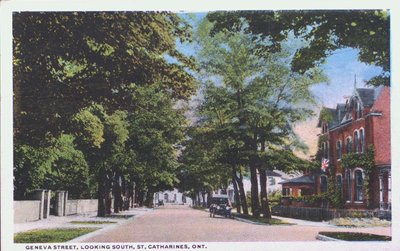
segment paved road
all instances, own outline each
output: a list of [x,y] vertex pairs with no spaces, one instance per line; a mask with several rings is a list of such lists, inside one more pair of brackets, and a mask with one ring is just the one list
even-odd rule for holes
[[166,206],[145,214],[107,231],[103,231],[80,242],[232,242],[261,241],[316,241],[316,236],[319,231],[351,231],[377,233],[381,234],[390,235],[390,228],[371,228],[347,229],[318,225],[294,225],[290,226],[278,225],[269,226],[263,225],[258,225],[220,217],[210,218],[207,212],[199,210],[195,210],[185,206]]

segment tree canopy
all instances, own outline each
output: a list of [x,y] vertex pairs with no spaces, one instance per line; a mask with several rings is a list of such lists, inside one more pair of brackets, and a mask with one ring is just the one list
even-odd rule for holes
[[[24,198],[32,189],[40,188],[73,190],[76,197],[95,197],[99,199],[99,216],[104,216],[109,209],[111,189],[114,195],[116,208],[122,208],[122,194],[125,198],[132,197],[133,188],[143,196],[148,191],[170,188],[177,182],[176,174],[177,160],[176,148],[183,136],[183,130],[186,124],[182,109],[176,105],[178,101],[189,99],[196,89],[195,79],[189,72],[196,69],[193,59],[182,54],[176,47],[177,42],[191,41],[191,26],[175,13],[163,12],[15,12],[13,20],[14,50],[14,83],[15,193],[17,198]],[[80,180],[75,176],[81,174]],[[134,182],[141,184],[135,187]]]
[[237,31],[243,19],[247,21],[248,25],[245,29],[246,32],[265,38],[269,38],[271,43],[263,45],[258,48],[260,54],[278,51],[281,49],[281,42],[288,38],[291,33],[307,42],[307,45],[297,50],[291,64],[291,69],[296,72],[303,73],[309,69],[321,63],[337,49],[349,47],[358,49],[359,60],[364,63],[378,66],[382,68],[382,73],[368,81],[369,84],[376,85],[390,85],[390,12],[383,10],[301,10],[297,11],[245,11],[223,12],[214,12],[207,15],[211,22],[215,22],[214,33],[226,29]]

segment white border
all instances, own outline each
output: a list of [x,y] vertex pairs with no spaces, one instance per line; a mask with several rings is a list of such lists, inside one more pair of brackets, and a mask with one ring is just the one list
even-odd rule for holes
[[[392,135],[392,183],[396,182],[400,177],[399,172],[400,164],[400,115],[399,111],[400,103],[399,95],[400,91],[399,61],[400,57],[399,49],[400,43],[399,27],[400,23],[398,1],[392,0],[330,0],[326,1],[304,0],[283,0],[279,1],[255,0],[250,0],[238,2],[228,1],[196,0],[145,0],[141,1],[137,0],[114,1],[90,0],[83,1],[71,0],[62,1],[8,0],[0,2],[0,17],[1,31],[0,36],[1,48],[1,93],[0,115],[1,131],[0,138],[1,144],[1,250],[7,251],[12,250],[25,250],[25,245],[19,245],[13,244],[13,239],[12,166],[12,158],[13,154],[12,141],[13,128],[12,119],[12,36],[11,23],[13,11],[112,11],[135,10],[149,11],[154,10],[167,10],[177,12],[201,12],[217,10],[255,10],[270,9],[274,10],[319,9],[390,9],[391,13],[392,33],[391,37],[392,79],[391,101],[392,123],[391,129]],[[208,243],[208,250],[264,250],[272,248],[282,250],[320,250],[325,248],[337,250],[346,250],[350,248],[354,250],[400,250],[400,239],[398,233],[400,217],[398,213],[400,188],[395,183],[392,187],[393,201],[393,240],[389,243],[362,243],[328,242],[270,242]]]

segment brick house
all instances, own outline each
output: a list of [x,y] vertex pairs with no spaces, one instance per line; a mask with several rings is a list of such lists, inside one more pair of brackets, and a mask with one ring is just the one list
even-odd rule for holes
[[[364,184],[365,180],[365,172],[363,166],[358,166],[354,168],[349,168],[342,165],[342,157],[350,152],[360,154],[365,154],[368,146],[374,146],[374,157],[375,165],[371,172],[369,179],[369,207],[382,210],[391,210],[391,157],[390,128],[390,87],[379,87],[377,88],[356,88],[351,96],[347,98],[343,104],[337,104],[336,108],[323,108],[321,112],[318,125],[321,129],[320,142],[320,156],[321,160],[328,159],[334,173],[328,175],[335,175],[336,186],[341,189],[341,193],[345,202],[345,208],[359,209],[363,209],[367,208],[366,191]],[[327,182],[327,174],[322,173],[316,177],[315,184],[318,194]]]
[[[300,177],[282,182],[283,195],[297,197],[301,195],[320,194],[328,191],[329,177],[334,176],[337,190],[339,188],[344,203],[344,207],[348,209],[377,209],[381,212],[390,213],[391,207],[391,173],[390,118],[390,87],[379,87],[377,88],[355,88],[352,95],[346,99],[344,104],[337,104],[335,108],[324,107],[321,111],[317,127],[322,128],[319,137],[319,150],[316,157],[322,161],[327,160],[330,168],[325,171],[319,169],[311,170]],[[368,146],[374,146],[374,165],[369,177],[369,185],[365,184],[366,174],[363,165],[351,168],[342,165],[342,157],[349,153],[366,154]],[[366,187],[370,187],[368,193],[369,200],[367,203]]]

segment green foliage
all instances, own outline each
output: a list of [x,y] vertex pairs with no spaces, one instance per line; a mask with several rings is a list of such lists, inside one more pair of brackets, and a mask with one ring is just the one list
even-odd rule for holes
[[258,50],[261,55],[282,50],[281,42],[289,37],[294,36],[305,41],[304,46],[296,50],[291,67],[292,71],[303,73],[316,65],[323,63],[335,50],[350,47],[359,50],[359,60],[364,63],[376,65],[382,67],[382,73],[369,81],[370,84],[379,85],[390,85],[390,15],[388,11],[382,10],[305,10],[301,11],[248,11],[226,12],[213,12],[206,16],[215,23],[213,33],[227,29],[235,31],[240,30],[244,18],[248,24],[244,31],[265,38],[269,38],[271,42],[263,45],[260,44]]
[[78,124],[80,128],[77,128],[77,137],[88,144],[92,145],[95,147],[100,148],[102,143],[104,142],[104,126],[99,118],[91,112],[89,108],[84,108],[78,113],[74,115],[73,120],[76,124]]
[[342,160],[342,167],[344,168],[351,169],[358,168],[356,167],[362,168],[365,174],[364,181],[363,185],[364,184],[363,188],[365,196],[364,196],[368,206],[369,206],[370,202],[370,181],[372,172],[375,165],[374,150],[374,149],[373,145],[369,145],[367,148],[366,152],[364,154],[360,153],[350,153],[343,155]]
[[27,194],[36,189],[43,188],[54,190],[69,190],[71,197],[81,197],[87,195],[89,178],[89,169],[83,154],[80,150],[76,149],[74,142],[74,138],[72,135],[62,134],[59,138],[55,138],[48,136],[48,147],[40,148],[36,148],[25,145],[16,145],[14,151],[14,160],[15,164],[14,175],[14,184],[16,188],[15,195],[17,199],[25,198]]
[[[131,12],[70,12],[66,13],[48,12],[23,12],[14,14],[13,24],[14,50],[15,136],[19,143],[42,145],[44,136],[49,132],[56,137],[62,132],[71,133],[70,121],[72,117],[86,107],[90,106],[93,102],[103,105],[109,113],[116,110],[126,110],[132,106],[128,88],[131,83],[146,86],[159,82],[163,92],[169,92],[174,99],[188,99],[195,91],[194,79],[187,70],[194,70],[195,66],[192,58],[185,56],[176,49],[176,41],[190,41],[191,27],[182,19],[173,13]],[[166,58],[173,58],[175,63],[169,62]]]
[[328,180],[328,189],[327,194],[326,196],[331,206],[335,208],[343,208],[345,204],[344,197],[343,199],[342,192],[342,188],[337,187],[336,183],[336,179],[335,176],[330,176]]
[[58,228],[60,229],[48,229],[34,230],[16,234],[14,237],[14,242],[17,243],[60,243],[65,242],[71,240],[80,236],[94,231],[99,228]]
[[390,241],[393,239],[389,236],[385,236],[372,234],[367,233],[349,232],[319,232],[319,234],[327,236],[333,238],[345,241]]
[[191,27],[176,14],[165,12],[108,12],[28,13],[14,13],[13,25],[14,45],[14,94],[15,182],[17,198],[24,198],[32,189],[50,187],[58,189],[68,189],[75,196],[94,196],[97,187],[97,196],[107,196],[112,186],[117,192],[120,180],[125,184],[134,182],[145,191],[172,187],[177,181],[176,176],[178,145],[184,136],[183,128],[186,124],[183,109],[176,108],[178,100],[187,100],[195,91],[196,86],[192,72],[197,69],[193,59],[177,51],[176,42],[184,43],[191,40]]

